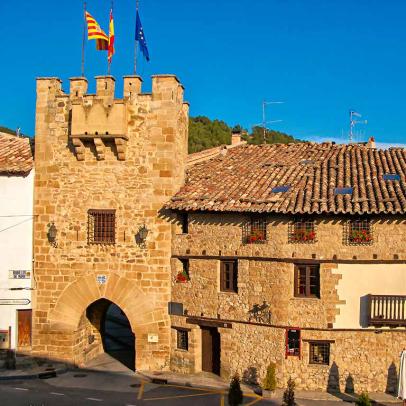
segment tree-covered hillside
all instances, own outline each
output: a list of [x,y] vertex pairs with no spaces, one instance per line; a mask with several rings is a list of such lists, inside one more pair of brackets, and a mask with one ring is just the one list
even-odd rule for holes
[[13,134],[15,135],[16,133],[16,131],[9,128],[8,127],[0,126],[0,133]]
[[[211,120],[204,116],[189,117],[189,153],[197,152],[220,145],[231,143],[231,135],[232,131],[242,131],[244,139],[251,144],[259,144],[263,143],[263,128],[259,126],[254,127],[250,134],[239,125],[232,127],[228,126],[225,122],[217,119]],[[277,143],[284,143],[299,142],[301,141],[287,134],[272,130],[266,130],[266,142],[270,144]]]

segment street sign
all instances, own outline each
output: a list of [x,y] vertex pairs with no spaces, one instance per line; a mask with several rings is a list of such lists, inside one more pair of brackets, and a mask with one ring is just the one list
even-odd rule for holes
[[0,305],[28,305],[32,302],[28,299],[0,299]]
[[31,271],[27,270],[9,270],[9,279],[30,279],[31,273]]

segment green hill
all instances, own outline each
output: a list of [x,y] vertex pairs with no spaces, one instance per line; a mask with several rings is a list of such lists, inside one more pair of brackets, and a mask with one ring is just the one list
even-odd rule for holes
[[9,128],[8,127],[0,126],[0,133],[3,133],[15,135],[16,133],[16,131]]
[[[188,148],[190,153],[198,152],[206,149],[225,144],[230,144],[232,131],[243,131],[243,138],[250,144],[259,144],[263,143],[263,127],[257,126],[253,128],[250,134],[239,125],[231,127],[223,121],[216,119],[211,121],[208,117],[202,116],[189,117],[189,144]],[[266,130],[266,141],[268,144],[279,143],[284,143],[301,142],[301,141],[285,133],[273,130]]]

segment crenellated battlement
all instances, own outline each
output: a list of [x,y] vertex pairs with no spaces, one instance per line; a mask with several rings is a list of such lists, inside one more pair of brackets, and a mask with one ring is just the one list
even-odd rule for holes
[[[137,127],[145,126],[147,121],[159,112],[172,112],[175,116],[179,110],[188,115],[188,107],[183,101],[184,89],[175,75],[152,75],[152,93],[142,93],[142,77],[135,75],[123,77],[123,85],[122,98],[115,98],[116,79],[112,76],[96,76],[96,94],[88,94],[88,80],[84,77],[70,77],[69,95],[63,92],[61,79],[55,77],[47,78],[38,78],[37,85],[38,103],[44,100],[49,108],[53,101],[56,109],[54,120],[61,125],[68,119],[68,135],[78,160],[85,160],[85,148],[87,144],[94,144],[95,153],[97,160],[105,160],[105,146],[112,142],[115,146],[118,160],[126,160],[126,146],[131,133],[137,133]],[[155,122],[148,123],[153,126]]]

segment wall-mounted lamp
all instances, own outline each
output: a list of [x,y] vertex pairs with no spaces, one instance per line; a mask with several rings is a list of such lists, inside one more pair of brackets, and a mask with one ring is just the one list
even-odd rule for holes
[[143,227],[142,225],[136,234],[135,237],[135,238],[137,245],[138,245],[142,248],[146,248],[146,241],[149,231],[144,223]]
[[50,244],[54,246],[56,245],[57,229],[54,223],[53,222],[49,224],[48,223],[48,228],[47,237]]

